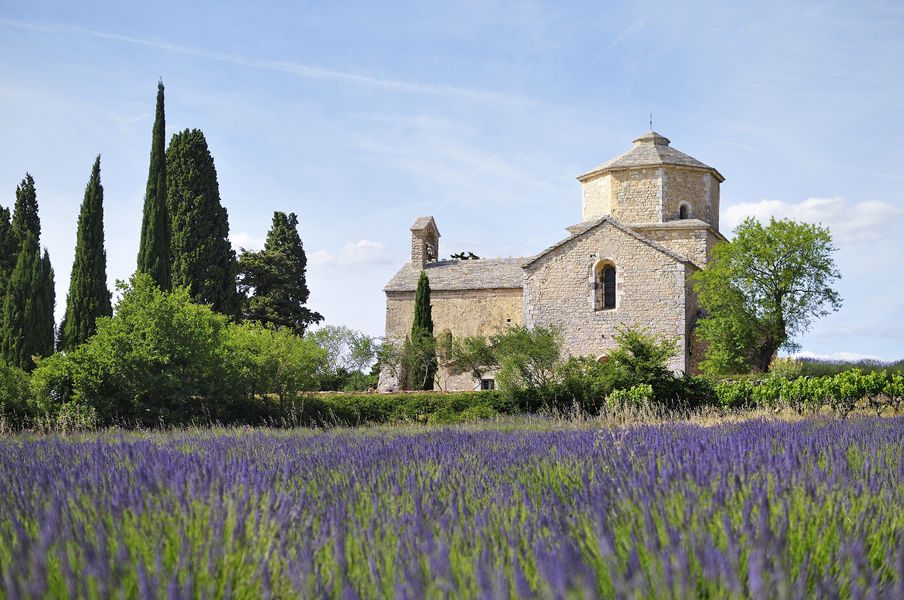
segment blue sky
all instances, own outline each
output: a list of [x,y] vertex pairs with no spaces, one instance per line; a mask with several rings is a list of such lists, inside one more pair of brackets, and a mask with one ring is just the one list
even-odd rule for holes
[[579,174],[628,149],[653,112],[654,128],[671,139],[673,146],[719,169],[727,180],[722,186],[722,229],[725,234],[746,215],[790,217],[829,225],[836,239],[844,308],[819,322],[800,340],[805,352],[822,356],[904,358],[904,285],[900,276],[904,251],[904,127],[900,99],[904,94],[904,4],[891,2],[611,3],[416,2],[412,3],[46,2],[6,0],[0,7],[0,205],[12,206],[16,185],[28,170],[36,178],[45,243],[56,269],[58,314],[63,311],[73,253],[77,213],[95,154],[102,154],[109,280],[124,279],[134,270],[158,75],[167,85],[167,136],[188,126],[203,129],[214,156],[235,245],[260,247],[274,210],[298,212],[309,264],[310,305],[333,322],[381,335],[385,310],[382,287],[409,254],[409,227],[418,215],[434,214],[442,234],[441,255],[468,249],[482,256],[529,256],[566,235],[564,227],[580,220]]

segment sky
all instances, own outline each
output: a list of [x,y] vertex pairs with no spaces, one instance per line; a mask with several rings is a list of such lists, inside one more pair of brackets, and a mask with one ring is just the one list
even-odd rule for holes
[[580,186],[575,177],[630,148],[632,140],[652,125],[676,147],[723,173],[721,229],[727,236],[744,217],[788,217],[829,226],[836,246],[843,309],[818,321],[798,341],[806,355],[835,358],[904,359],[904,171],[902,167],[904,74],[904,5],[899,2],[476,2],[55,2],[4,0],[0,8],[0,205],[13,205],[16,186],[29,171],[36,181],[45,244],[55,267],[58,318],[65,308],[79,208],[94,158],[101,153],[109,284],[128,277],[135,269],[158,77],[165,81],[167,136],[189,127],[203,130],[214,157],[235,248],[260,249],[275,210],[297,213],[308,259],[309,305],[334,323],[382,336],[385,311],[383,285],[410,256],[410,226],[419,215],[434,215],[441,233],[440,255],[469,250],[481,256],[530,256],[568,235],[564,228],[580,221]]

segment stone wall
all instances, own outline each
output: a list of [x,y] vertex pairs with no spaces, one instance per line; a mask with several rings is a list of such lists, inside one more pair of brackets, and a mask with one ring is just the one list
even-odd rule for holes
[[598,219],[611,213],[611,174],[605,174],[582,183],[582,221],[589,221]]
[[690,208],[689,218],[694,218],[710,223],[710,203],[707,197],[711,188],[706,182],[713,179],[710,174],[702,171],[673,168],[666,168],[663,183],[663,206],[662,221],[670,221],[679,219],[679,209],[682,204],[687,204]]
[[[604,223],[542,257],[527,268],[524,293],[525,325],[530,326],[558,326],[562,328],[565,354],[600,357],[615,347],[614,336],[618,325],[646,327],[653,334],[678,340],[679,352],[668,364],[675,372],[687,369],[686,322],[686,279],[688,266],[608,223]],[[611,310],[594,310],[593,271],[599,260],[612,262],[616,267],[616,308]]]
[[662,198],[662,186],[663,168],[642,168],[622,171],[612,171],[611,176],[611,214],[615,219],[625,223],[639,223],[660,222],[662,214],[661,204]]
[[[439,335],[447,331],[456,337],[479,335],[488,337],[503,331],[508,327],[523,325],[523,294],[521,289],[483,289],[479,290],[434,290],[431,294],[432,314],[435,334]],[[410,334],[414,311],[414,292],[387,292],[386,338],[399,342]],[[453,376],[446,372],[439,372],[437,388],[450,391],[473,390],[479,388],[479,383],[468,374]],[[382,391],[391,391],[397,387],[397,383],[388,373],[381,373],[378,389]]]
[[[434,290],[431,294],[432,314],[435,334],[448,330],[456,337],[474,335],[492,335],[510,326],[523,325],[523,302],[521,289],[483,289],[481,290]],[[414,292],[387,292],[386,337],[390,339],[401,340],[410,334],[414,311]]]
[[634,230],[648,239],[654,241],[687,258],[699,268],[703,268],[707,263],[713,247],[719,239],[710,229],[701,225],[697,227],[688,226],[686,227],[674,225],[662,226],[650,225],[632,226]]

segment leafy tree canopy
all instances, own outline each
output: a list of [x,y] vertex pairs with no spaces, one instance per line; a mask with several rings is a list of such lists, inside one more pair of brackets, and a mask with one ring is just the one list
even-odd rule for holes
[[814,320],[839,309],[842,300],[832,286],[840,276],[833,258],[835,250],[829,230],[821,226],[774,218],[766,226],[749,217],[739,225],[732,242],[716,244],[708,266],[694,275],[693,282],[705,315],[698,325],[698,332],[708,343],[703,369],[713,374],[746,372],[753,369],[765,372],[780,349],[795,350],[794,338],[806,331]]
[[306,268],[307,260],[301,239],[297,229],[298,219],[294,213],[275,212],[263,251],[257,252],[242,251],[238,268],[239,291],[245,296],[242,312],[245,319],[291,329],[295,334],[302,335],[309,326],[323,320],[322,315],[309,309],[306,305],[309,295],[306,279]]

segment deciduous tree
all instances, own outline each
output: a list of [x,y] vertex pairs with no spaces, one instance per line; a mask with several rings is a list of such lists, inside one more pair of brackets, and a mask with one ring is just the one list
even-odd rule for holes
[[821,226],[774,218],[766,226],[749,217],[739,225],[732,242],[716,244],[706,269],[694,274],[693,282],[706,317],[699,321],[698,332],[708,343],[704,370],[715,373],[743,372],[753,369],[765,372],[780,349],[792,350],[797,348],[794,338],[806,331],[814,320],[838,309],[841,304],[840,295],[831,287],[840,276],[833,258],[835,250],[829,230]]

